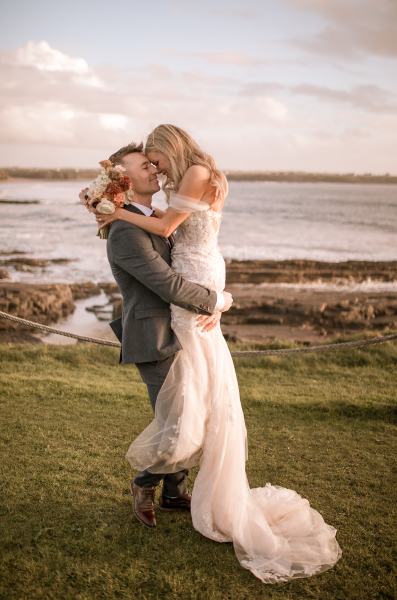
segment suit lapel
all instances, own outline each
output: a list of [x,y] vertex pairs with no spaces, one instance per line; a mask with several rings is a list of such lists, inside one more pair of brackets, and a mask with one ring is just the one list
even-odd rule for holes
[[[150,232],[146,232],[150,235],[154,243],[159,243],[159,242],[167,248],[172,248],[174,240],[170,241],[170,245],[167,241],[166,238],[164,238],[158,235],[154,234]],[[139,208],[132,204],[128,204],[123,206],[123,208],[132,212],[146,216]],[[173,233],[171,237],[173,238]]]

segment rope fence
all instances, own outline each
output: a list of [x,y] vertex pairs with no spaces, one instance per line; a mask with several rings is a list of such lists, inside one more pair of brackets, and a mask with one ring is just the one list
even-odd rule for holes
[[[236,357],[254,356],[261,355],[281,355],[294,354],[308,352],[314,352],[336,350],[350,348],[358,348],[388,342],[397,339],[397,333],[390,334],[359,340],[329,344],[314,345],[296,348],[267,349],[263,350],[234,351],[231,354]],[[120,348],[120,343],[108,340],[88,336],[84,336],[52,327],[15,316],[6,312],[0,311],[0,318],[12,321],[28,327],[41,330],[46,332],[73,338],[79,341],[92,343]]]

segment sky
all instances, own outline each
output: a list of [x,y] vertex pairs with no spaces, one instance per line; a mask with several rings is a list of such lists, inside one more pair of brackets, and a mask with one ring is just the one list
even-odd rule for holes
[[2,2],[0,30],[0,166],[63,167],[94,167],[118,148],[132,141],[144,141],[148,133],[159,123],[171,123],[186,129],[207,153],[212,154],[220,168],[238,170],[397,173],[397,0],[199,0],[105,1],[100,0],[70,1],[59,4],[46,0],[24,1]]

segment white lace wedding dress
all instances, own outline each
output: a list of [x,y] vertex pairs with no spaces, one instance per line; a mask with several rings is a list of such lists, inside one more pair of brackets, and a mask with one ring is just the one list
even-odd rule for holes
[[[154,420],[133,440],[125,456],[134,468],[159,473],[173,472],[199,465],[199,471],[192,488],[191,515],[194,528],[206,537],[219,542],[232,542],[240,564],[265,583],[274,583],[300,577],[307,577],[331,568],[343,554],[336,538],[336,529],[325,522],[321,514],[295,491],[267,482],[264,487],[250,488],[245,468],[248,456],[247,433],[233,360],[219,326],[208,332],[202,332],[196,325],[196,314],[172,304],[172,326],[183,348],[176,356],[156,401]],[[221,216],[207,205],[173,193],[169,205],[177,210],[191,213],[177,230],[172,251],[172,268],[189,280],[219,291],[225,288],[225,263],[218,247],[218,234]]]

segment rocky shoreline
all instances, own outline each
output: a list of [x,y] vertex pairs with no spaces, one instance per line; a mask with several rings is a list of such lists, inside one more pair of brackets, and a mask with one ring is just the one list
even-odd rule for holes
[[342,284],[355,282],[360,283],[368,280],[386,282],[397,282],[397,261],[359,261],[351,260],[340,262],[330,262],[300,259],[292,260],[233,260],[227,261],[227,284],[241,283],[257,284],[266,283],[305,283],[312,282]]
[[[222,318],[222,329],[226,338],[235,341],[266,342],[274,340],[290,340],[303,343],[309,343],[359,332],[374,332],[379,333],[397,330],[397,261],[380,262],[362,261],[347,261],[335,263],[307,260],[271,260],[239,261],[227,261],[227,289],[233,293],[234,305]],[[11,265],[17,270],[43,270],[52,260],[30,258],[25,256],[16,257],[14,252],[11,258],[0,258],[0,310],[44,324],[53,324],[73,313],[78,301],[92,297],[92,305],[85,309],[96,314],[98,320],[107,321],[120,315],[122,305],[120,293],[115,282],[43,283],[12,282],[6,267]],[[0,342],[43,342],[35,331],[4,319],[0,319]],[[106,294],[106,304],[95,304],[95,295]],[[376,288],[376,283],[390,284],[384,290]],[[69,259],[54,259],[60,263]],[[83,335],[91,334],[84,330]]]
[[289,288],[272,285],[266,287],[232,284],[228,288],[232,293],[235,300],[233,308],[222,318],[224,332],[228,339],[260,342],[264,340],[289,339],[302,342],[314,342],[324,338],[344,336],[359,332],[375,332],[379,333],[397,329],[397,296],[396,292],[355,291],[328,289],[316,289],[295,287]]
[[[16,316],[42,324],[53,325],[72,314],[75,310],[77,301],[98,295],[103,291],[107,294],[108,302],[112,307],[120,302],[120,295],[116,284],[106,283],[97,284],[92,282],[85,282],[69,284],[65,283],[35,283],[0,281],[0,310]],[[9,320],[0,318],[0,342],[42,342],[41,338],[37,334],[37,330],[21,325]]]
[[[0,286],[0,310],[16,316],[43,324],[55,324],[59,319],[68,315],[74,310],[75,304],[70,286],[66,284],[29,284],[18,282],[13,283],[1,281]],[[36,336],[33,329],[26,328],[14,322],[4,319],[0,319],[0,342],[8,341],[17,342],[22,341],[37,342],[41,341]]]

